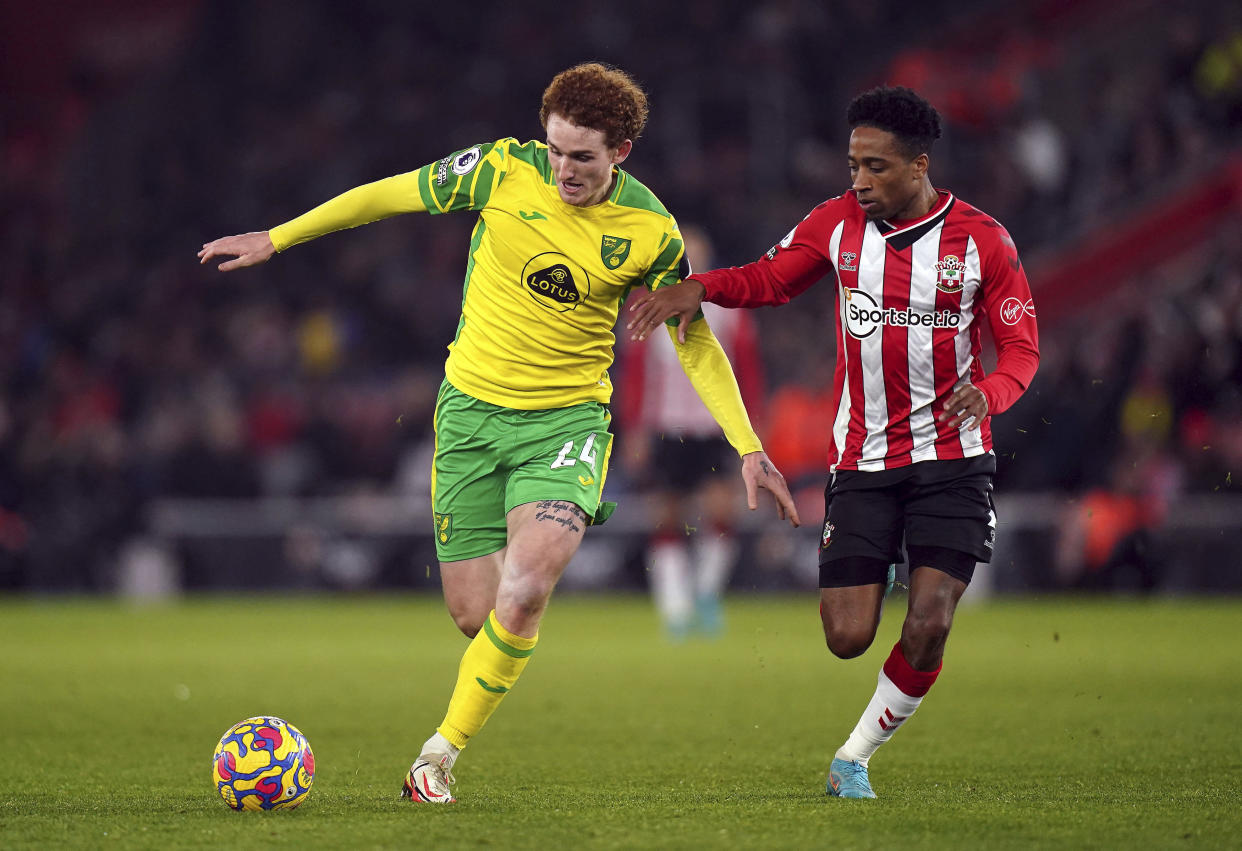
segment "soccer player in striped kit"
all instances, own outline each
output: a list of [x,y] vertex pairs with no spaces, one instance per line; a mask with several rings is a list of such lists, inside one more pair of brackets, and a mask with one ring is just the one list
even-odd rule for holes
[[[839,797],[874,798],[868,772],[870,756],[912,715],[937,678],[956,606],[972,577],[976,563],[990,561],[996,526],[991,486],[996,466],[988,418],[1009,408],[1029,385],[1039,363],[1035,308],[1013,240],[996,220],[930,182],[928,155],[940,132],[940,116],[926,100],[904,87],[885,87],[862,93],[848,105],[850,190],[822,203],[756,263],[689,276],[682,284],[636,299],[629,328],[642,340],[665,318],[679,317],[679,332],[689,327],[703,299],[729,308],[784,304],[825,276],[837,289],[835,399],[826,501],[826,514],[819,551],[822,625],[829,649],[840,658],[855,658],[871,645],[878,627],[889,564],[900,560],[903,541],[911,569],[908,609],[899,640],[882,666],[875,692],[857,724],[830,764],[827,793]],[[997,350],[997,368],[986,376],[980,358],[982,316],[989,320]]]
[[[416,170],[355,188],[271,230],[212,240],[199,251],[200,263],[224,256],[223,271],[256,265],[307,240],[399,214],[471,211],[478,214],[469,249],[460,324],[450,350],[434,417],[436,441],[432,475],[432,509],[445,601],[458,628],[470,638],[444,720],[422,747],[404,782],[402,795],[417,803],[453,803],[454,762],[516,683],[539,641],[539,625],[556,584],[589,526],[604,522],[616,506],[602,499],[612,446],[609,375],[618,313],[631,287],[663,287],[686,275],[683,241],[676,221],[651,191],[620,168],[647,122],[647,99],[636,83],[620,70],[589,62],[559,73],[545,91],[540,112],[547,143],[506,138],[463,149]],[[757,507],[757,489],[767,489],[777,501],[778,514],[797,526],[797,512],[782,476],[768,459],[752,429],[724,351],[703,322],[679,350],[681,366],[738,455],[751,509]]]

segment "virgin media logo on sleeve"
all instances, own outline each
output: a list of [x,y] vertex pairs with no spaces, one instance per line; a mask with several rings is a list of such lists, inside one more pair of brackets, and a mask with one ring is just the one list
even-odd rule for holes
[[1025,303],[1015,297],[1010,297],[1003,302],[999,310],[1001,321],[1007,325],[1016,325],[1026,314],[1035,319],[1035,310],[1032,299],[1028,299]]

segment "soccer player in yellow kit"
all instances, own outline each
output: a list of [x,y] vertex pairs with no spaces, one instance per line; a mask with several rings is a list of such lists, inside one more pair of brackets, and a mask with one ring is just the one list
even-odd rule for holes
[[[646,96],[625,72],[589,62],[557,74],[544,93],[540,117],[547,143],[506,138],[464,149],[412,172],[357,187],[274,229],[218,239],[203,246],[199,262],[233,256],[218,267],[225,271],[266,262],[274,253],[331,232],[410,212],[476,211],[479,217],[470,241],[461,318],[448,358],[434,417],[436,441],[432,479],[432,508],[445,602],[456,624],[472,640],[463,657],[446,716],[407,774],[402,794],[415,802],[452,803],[453,763],[517,680],[537,645],[539,624],[553,589],[589,525],[603,522],[615,506],[601,500],[612,444],[609,410],[615,325],[621,304],[635,285],[655,290],[689,275],[677,223],[648,188],[619,168],[647,121]],[[704,321],[694,321],[678,352],[682,368],[740,456],[750,509],[756,509],[759,487],[773,494],[780,518],[800,523],[787,487],[753,432],[726,356]]]

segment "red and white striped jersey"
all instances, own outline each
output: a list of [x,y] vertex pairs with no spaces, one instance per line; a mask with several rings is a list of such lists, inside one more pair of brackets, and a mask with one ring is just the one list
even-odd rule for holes
[[[941,189],[938,202],[926,216],[910,221],[869,221],[852,191],[820,204],[763,257],[754,263],[690,276],[704,285],[707,300],[730,308],[784,304],[831,272],[838,288],[836,372],[829,468],[874,471],[890,469],[925,460],[964,458],[992,451],[990,423],[952,429],[937,420],[946,399],[961,385],[971,382],[985,394],[990,415],[1001,413],[1016,401],[1034,376],[1039,361],[1037,328],[1030,288],[1013,242],[998,221]],[[997,351],[997,368],[986,377],[981,360],[981,315],[989,318]]]

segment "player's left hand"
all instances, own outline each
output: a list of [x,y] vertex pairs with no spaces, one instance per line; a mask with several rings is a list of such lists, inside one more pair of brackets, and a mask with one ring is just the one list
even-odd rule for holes
[[988,413],[988,406],[986,395],[974,385],[967,383],[958,388],[944,403],[944,412],[937,417],[940,422],[948,421],[948,428],[958,428],[964,423],[970,421],[969,428],[978,428]]
[[743,456],[742,473],[747,493],[748,506],[752,511],[758,509],[758,492],[760,488],[768,490],[775,499],[779,518],[790,522],[793,527],[800,527],[800,520],[795,503],[784,477],[762,450]]

